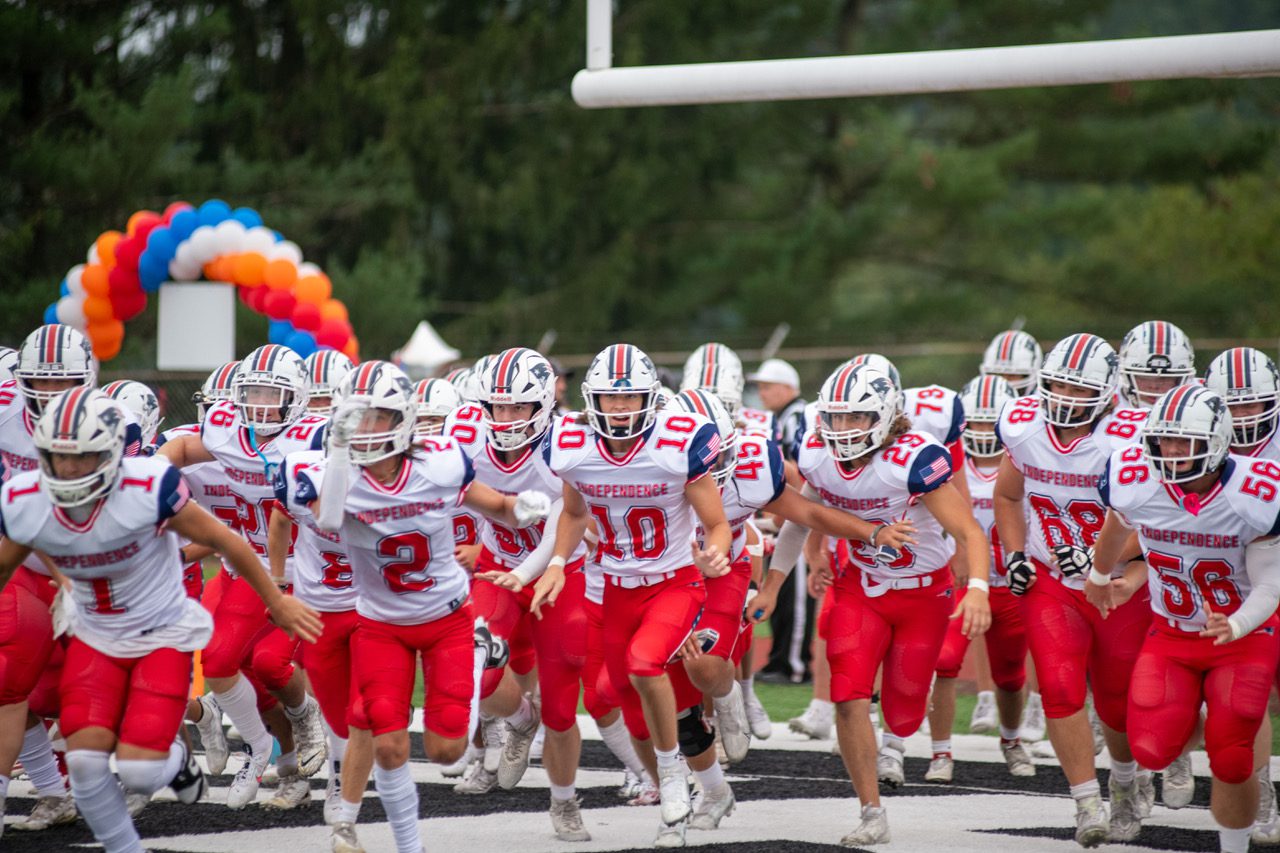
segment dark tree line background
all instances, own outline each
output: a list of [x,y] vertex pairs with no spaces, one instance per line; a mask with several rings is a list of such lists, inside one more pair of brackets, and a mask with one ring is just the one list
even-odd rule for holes
[[[836,344],[858,350],[902,341],[985,340],[1019,314],[1042,340],[1084,328],[1115,338],[1141,319],[1170,318],[1195,337],[1236,338],[1275,335],[1280,307],[1280,80],[1186,81],[912,97],[587,112],[572,104],[568,83],[584,61],[585,0],[487,0],[348,2],[317,0],[19,0],[0,8],[0,340],[12,345],[38,323],[62,276],[103,229],[120,228],[133,210],[216,197],[255,208],[331,275],[368,356],[387,355],[425,316],[469,356],[537,338],[548,326],[559,330],[556,352],[589,352],[620,338],[655,349],[687,349],[708,338],[757,347],[777,321],[793,324],[791,344]],[[626,65],[971,47],[1278,27],[1280,4],[1266,0],[621,0],[615,22],[615,64]],[[153,307],[130,326],[118,368],[153,364]],[[240,348],[265,341],[265,323],[244,312]]]

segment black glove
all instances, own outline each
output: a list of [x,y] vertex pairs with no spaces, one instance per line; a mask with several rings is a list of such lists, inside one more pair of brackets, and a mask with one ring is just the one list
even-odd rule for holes
[[1093,565],[1093,554],[1091,549],[1085,549],[1070,545],[1056,546],[1053,551],[1059,568],[1065,577],[1072,578],[1078,577],[1089,572]]
[[487,625],[482,620],[478,620],[474,628],[473,637],[476,648],[481,649],[485,654],[484,669],[500,669],[506,666],[509,659],[509,646],[504,638],[493,635]]
[[1024,552],[1014,551],[1008,554],[1005,563],[1006,572],[1011,593],[1018,596],[1024,595],[1035,580],[1036,574],[1036,569],[1034,565],[1026,556]]

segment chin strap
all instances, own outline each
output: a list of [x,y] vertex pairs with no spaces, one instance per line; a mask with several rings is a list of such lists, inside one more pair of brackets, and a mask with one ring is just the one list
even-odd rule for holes
[[273,482],[279,466],[268,459],[259,447],[256,437],[256,430],[252,427],[246,427],[248,434],[250,447],[258,457],[262,460],[264,474],[269,484]]

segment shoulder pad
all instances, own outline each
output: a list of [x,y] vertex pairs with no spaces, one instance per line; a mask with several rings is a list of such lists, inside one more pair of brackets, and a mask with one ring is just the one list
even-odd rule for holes
[[1235,511],[1241,515],[1249,525],[1259,531],[1259,535],[1274,535],[1280,532],[1280,464],[1267,460],[1262,460],[1230,454],[1225,464],[1222,476],[1224,491]]

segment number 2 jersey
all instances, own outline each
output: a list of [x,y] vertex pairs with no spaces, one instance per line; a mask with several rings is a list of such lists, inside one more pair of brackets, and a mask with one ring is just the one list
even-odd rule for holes
[[[363,617],[395,625],[419,625],[449,615],[468,599],[470,578],[454,558],[453,517],[475,475],[468,457],[451,438],[428,437],[403,462],[395,482],[383,486],[359,467],[352,468],[340,534],[351,566],[357,595],[356,611]],[[327,461],[317,460],[312,465],[290,464],[283,497],[286,507],[306,507],[318,498]]]
[[1045,420],[1039,396],[1024,396],[1006,404],[997,423],[997,432],[1004,446],[1007,459],[1024,476],[1024,508],[1026,520],[1026,554],[1043,565],[1066,586],[1081,592],[1087,579],[1084,574],[1070,579],[1062,576],[1052,549],[1066,544],[1085,549],[1093,545],[1105,517],[1099,482],[1112,451],[1132,443],[1147,414],[1145,410],[1119,409],[1101,418],[1091,432],[1063,445],[1053,427]]
[[184,507],[191,495],[178,470],[160,458],[123,458],[115,486],[96,505],[86,521],[76,522],[61,508],[52,503],[40,485],[38,472],[26,472],[13,477],[0,492],[0,531],[15,542],[42,551],[73,582],[74,630],[79,638],[104,654],[132,658],[167,645],[188,652],[205,646],[212,633],[212,617],[184,589],[176,535],[165,531],[165,523]]
[[563,422],[555,424],[543,441],[542,452],[548,469],[583,495],[601,538],[594,559],[607,574],[625,577],[662,574],[692,565],[691,543],[694,539],[694,514],[684,493],[686,485],[708,474],[722,447],[715,426],[699,415],[659,411],[653,425],[641,435],[624,457],[614,457],[591,426]]
[[1178,487],[1164,484],[1153,469],[1142,446],[1136,445],[1113,452],[1102,485],[1102,500],[1136,530],[1148,567],[1148,586],[1153,610],[1160,616],[1178,621],[1184,630],[1200,630],[1206,623],[1205,602],[1216,612],[1232,615],[1252,589],[1245,567],[1245,547],[1257,538],[1280,533],[1276,496],[1280,483],[1280,464],[1230,454],[1222,467],[1219,482],[1204,496],[1186,495]]
[[875,560],[875,549],[862,541],[849,540],[851,563],[872,579],[883,580],[928,574],[947,566],[954,551],[954,542],[946,537],[942,526],[922,503],[921,497],[945,484],[952,475],[951,456],[948,450],[932,436],[912,431],[900,436],[894,444],[871,455],[869,462],[849,472],[829,454],[819,434],[813,431],[803,439],[797,464],[806,481],[817,491],[825,504],[875,523],[893,523],[907,518],[917,527],[916,543],[900,549],[897,558],[888,563]]
[[[310,505],[322,486],[325,456],[324,450],[291,452],[276,473],[274,485],[276,499],[293,520],[297,530],[293,553],[293,594],[306,604],[321,612],[342,612],[356,609],[358,597],[346,548],[339,532],[324,530],[319,527]],[[307,482],[301,496],[306,499],[301,501],[298,483]]]

